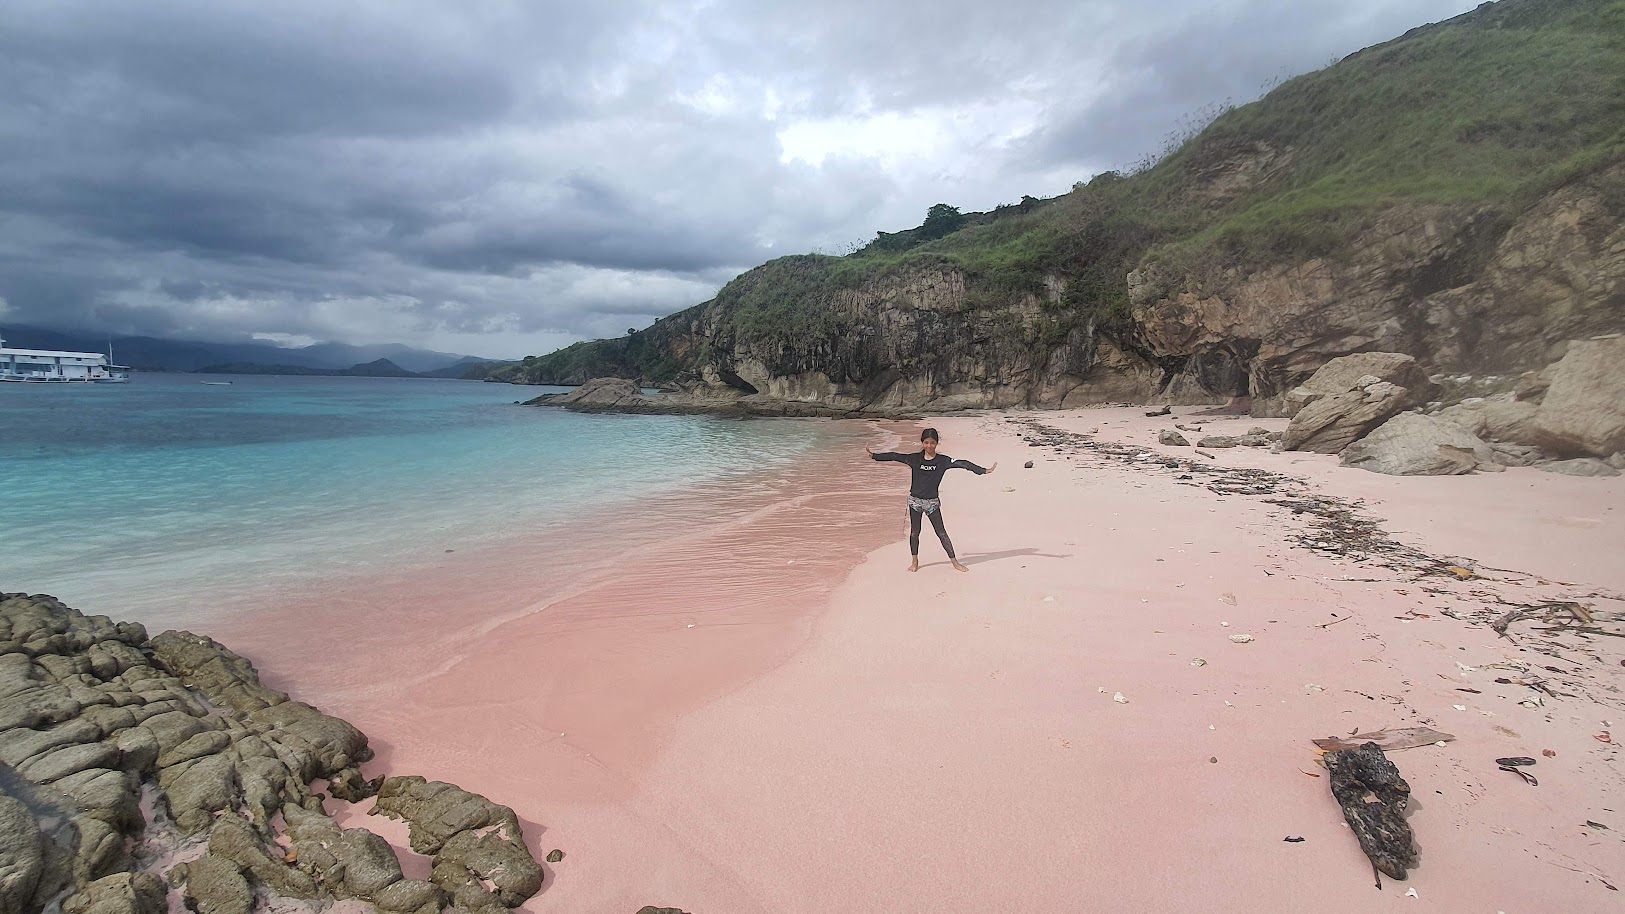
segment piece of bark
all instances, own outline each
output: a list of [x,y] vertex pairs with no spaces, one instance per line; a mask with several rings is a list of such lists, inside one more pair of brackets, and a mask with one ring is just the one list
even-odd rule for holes
[[1314,744],[1323,751],[1330,752],[1341,750],[1357,749],[1367,743],[1374,743],[1381,749],[1389,751],[1419,747],[1443,741],[1447,742],[1456,739],[1453,735],[1425,727],[1387,729],[1346,737],[1330,737],[1313,740]]
[[1396,879],[1404,879],[1409,868],[1416,866],[1418,854],[1411,828],[1403,816],[1410,797],[1410,787],[1375,742],[1368,742],[1358,748],[1335,751],[1326,756],[1331,789],[1362,849],[1379,871]]

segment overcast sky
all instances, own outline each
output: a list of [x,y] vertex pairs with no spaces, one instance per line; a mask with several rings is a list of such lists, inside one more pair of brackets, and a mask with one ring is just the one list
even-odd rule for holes
[[1475,6],[1468,0],[997,0],[828,0],[824,2],[311,2],[6,0],[0,7],[0,322],[220,340],[256,335],[286,341],[396,342],[505,358],[546,351],[577,339],[613,335],[709,297],[730,277],[773,256],[815,250],[835,253],[875,232],[915,226],[935,201],[977,211],[1030,194],[1047,197],[1156,148],[1182,118],[1218,101],[1251,101],[1265,84]]

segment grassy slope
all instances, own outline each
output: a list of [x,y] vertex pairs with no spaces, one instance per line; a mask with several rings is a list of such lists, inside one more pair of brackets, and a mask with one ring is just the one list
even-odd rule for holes
[[[1372,215],[1394,205],[1443,204],[1488,207],[1507,219],[1569,180],[1625,158],[1625,0],[1505,0],[1493,7],[1417,30],[1281,84],[1260,101],[1229,111],[1150,169],[1127,177],[1110,173],[1040,207],[992,213],[945,237],[897,253],[872,247],[846,257],[807,255],[777,259],[734,280],[719,293],[728,337],[791,345],[834,329],[828,303],[835,290],[860,286],[893,271],[913,271],[939,262],[966,272],[972,308],[998,308],[1014,296],[1040,290],[1047,274],[1067,278],[1067,294],[1048,317],[1055,335],[1081,320],[1128,321],[1126,273],[1149,260],[1176,272],[1217,264],[1244,266],[1335,255]],[[659,344],[664,335],[651,329],[646,337],[579,344],[530,362],[518,375],[532,378],[570,366],[591,366],[594,373],[669,379],[690,363]],[[1286,165],[1249,191],[1216,205],[1200,192],[1212,167],[1238,154],[1265,147],[1290,152]],[[695,308],[666,319],[691,324]]]

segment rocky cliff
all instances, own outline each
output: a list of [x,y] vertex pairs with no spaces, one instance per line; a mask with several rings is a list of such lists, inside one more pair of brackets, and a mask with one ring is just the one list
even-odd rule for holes
[[1109,401],[1255,399],[1259,413],[1277,410],[1280,396],[1333,357],[1366,350],[1408,353],[1431,372],[1509,372],[1546,365],[1562,354],[1562,341],[1625,328],[1625,7],[1602,0],[1504,0],[1360,52],[1324,70],[1290,80],[1253,104],[1229,111],[1165,159],[1133,175],[1107,173],[1061,197],[977,214],[943,237],[892,233],[854,255],[783,257],[739,276],[708,301],[623,338],[584,343],[511,367],[495,380],[573,384],[611,375],[675,388],[681,399],[771,412],[799,402],[836,412],[1079,405]]

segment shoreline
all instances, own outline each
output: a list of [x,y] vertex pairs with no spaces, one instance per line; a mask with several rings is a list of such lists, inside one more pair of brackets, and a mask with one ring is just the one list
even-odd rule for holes
[[[1470,580],[1419,578],[1291,545],[1292,513],[1278,505],[1180,484],[1178,476],[1027,445],[1008,417],[1065,425],[1122,419],[1128,442],[1168,419],[1132,421],[1130,409],[940,418],[945,453],[1002,464],[994,477],[953,479],[943,487],[950,531],[972,573],[953,576],[926,535],[919,575],[903,572],[907,550],[898,540],[873,549],[833,594],[812,635],[790,661],[686,715],[636,792],[614,809],[593,809],[595,826],[632,855],[562,866],[560,897],[583,910],[612,910],[643,897],[691,911],[988,910],[1412,910],[1411,888],[1431,910],[1602,910],[1618,899],[1602,882],[1620,882],[1621,840],[1582,822],[1611,822],[1625,795],[1616,746],[1592,738],[1618,712],[1616,638],[1586,639],[1599,661],[1566,656],[1544,706],[1519,705],[1536,693],[1486,664],[1541,666],[1519,658],[1542,647],[1532,630],[1499,637],[1482,618],[1485,593],[1546,598],[1574,594],[1538,565],[1516,580],[1485,567]],[[1319,769],[1311,738],[1425,724],[1455,734],[1448,744],[1390,753],[1412,786],[1421,866],[1379,893]],[[1495,476],[1585,499],[1598,510],[1625,507],[1618,483],[1510,473]],[[1253,452],[1219,459],[1253,461],[1326,487],[1327,461]],[[1403,478],[1376,514],[1439,497],[1439,479]],[[1538,789],[1495,769],[1494,757],[1536,756]],[[1600,574],[1612,553],[1596,540],[1571,559]],[[1390,478],[1346,469],[1338,483],[1354,489]],[[1424,550],[1438,529],[1423,527],[1405,543]],[[1599,531],[1618,535],[1619,513]],[[1614,614],[1618,601],[1587,600]]]
[[[833,429],[827,449],[789,467],[762,492],[732,490],[726,481],[641,502],[638,515],[600,516],[589,536],[549,562],[576,567],[572,581],[558,588],[525,568],[522,549],[504,550],[497,556],[447,558],[469,564],[450,574],[443,567],[301,597],[284,606],[220,621],[210,631],[254,660],[268,685],[286,688],[355,724],[370,736],[377,755],[366,775],[415,770],[500,799],[518,813],[538,859],[557,846],[577,861],[634,859],[621,836],[599,832],[594,823],[631,797],[682,717],[791,662],[828,606],[828,595],[879,541],[890,541],[901,530],[869,508],[902,490],[890,473],[853,479],[844,471],[862,459],[861,443],[877,441],[875,422]],[[342,805],[336,818],[387,836],[410,871],[413,858],[399,827],[365,813],[366,804]],[[344,625],[358,633],[312,652],[309,645],[334,604],[347,606]],[[576,878],[569,867],[558,867],[558,896],[573,910]],[[627,551],[593,557],[592,548],[631,537]],[[659,852],[679,859],[686,854],[673,846]]]
[[[205,628],[258,666],[264,682],[356,725],[376,749],[365,776],[420,773],[511,805],[534,857],[565,851],[527,910],[635,910],[649,903],[702,912],[862,910],[1412,910],[1411,888],[1432,910],[1605,910],[1625,872],[1619,678],[1625,647],[1564,622],[1519,619],[1502,635],[1490,624],[1511,606],[1580,600],[1614,631],[1625,618],[1625,572],[1613,560],[1625,538],[1625,479],[1579,479],[1517,468],[1488,477],[1389,477],[1337,466],[1336,457],[1232,447],[1205,458],[1155,441],[1177,419],[1220,434],[1285,421],[1187,414],[1147,418],[1133,407],[942,416],[945,453],[1000,467],[995,475],[952,474],[943,484],[949,531],[971,574],[953,574],[929,530],[922,532],[920,573],[908,574],[900,506],[907,475],[862,457],[860,444],[907,449],[917,423],[847,423],[763,491],[718,484],[648,500],[638,516],[604,517],[538,561],[539,539],[515,540],[510,551],[454,556],[410,574],[340,583]],[[1398,726],[1431,726],[1454,735],[1449,743],[1389,753],[1411,785],[1421,865],[1380,892],[1326,785],[1311,739]],[[378,833],[393,846],[409,879],[429,873],[400,824],[331,798],[334,821]],[[1321,522],[1308,500],[1379,526],[1362,551],[1313,548]],[[1496,770],[1496,756],[1534,756],[1538,788]],[[603,555],[603,544],[636,535],[632,549]]]

